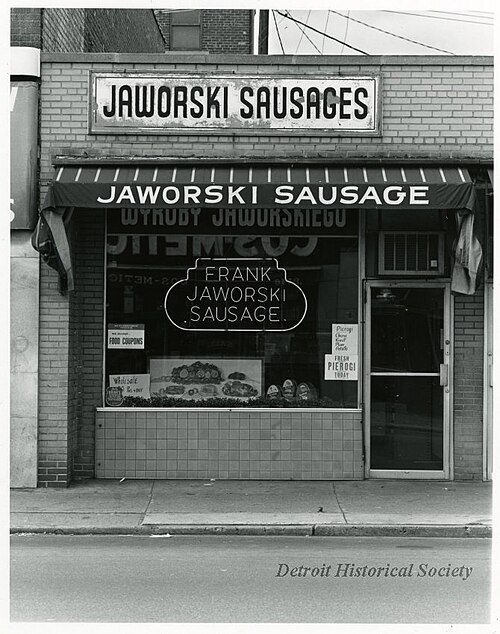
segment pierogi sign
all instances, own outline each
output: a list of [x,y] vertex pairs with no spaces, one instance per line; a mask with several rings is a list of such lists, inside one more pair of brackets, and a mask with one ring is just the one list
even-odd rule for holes
[[303,320],[307,311],[307,299],[301,288],[296,284],[288,280],[285,269],[279,267],[275,258],[226,259],[198,258],[193,268],[188,269],[187,278],[176,283],[167,290],[164,302],[164,306],[167,317],[178,328],[184,330],[211,331],[287,331],[296,328]]

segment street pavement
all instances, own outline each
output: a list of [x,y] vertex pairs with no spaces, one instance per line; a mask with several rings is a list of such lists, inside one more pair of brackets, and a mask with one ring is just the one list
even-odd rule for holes
[[364,536],[490,537],[492,521],[492,482],[417,481],[413,480],[315,481],[121,480],[88,480],[63,488],[11,489],[11,533],[126,534],[199,534]]
[[12,622],[55,622],[222,623],[419,623],[479,624],[491,622],[490,605],[491,539],[340,537],[333,539],[318,539],[303,537],[189,536],[31,535],[12,535],[11,539],[10,614]]

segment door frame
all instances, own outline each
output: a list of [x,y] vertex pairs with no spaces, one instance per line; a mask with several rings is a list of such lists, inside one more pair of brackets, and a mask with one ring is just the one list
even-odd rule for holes
[[[364,358],[363,369],[365,468],[365,477],[372,479],[396,478],[401,479],[450,479],[453,472],[452,432],[453,374],[453,297],[450,290],[449,282],[432,280],[376,279],[378,280],[365,280],[363,313],[364,329]],[[371,288],[443,288],[443,305],[443,336],[444,344],[443,361],[448,367],[448,375],[447,384],[443,389],[443,470],[433,470],[371,469],[370,465],[371,397]]]
[[493,301],[494,297],[493,288],[493,280],[490,279],[485,282],[484,295],[484,357],[483,380],[483,481],[492,481],[493,461],[493,364],[493,342],[494,336],[493,327],[494,323],[493,318]]

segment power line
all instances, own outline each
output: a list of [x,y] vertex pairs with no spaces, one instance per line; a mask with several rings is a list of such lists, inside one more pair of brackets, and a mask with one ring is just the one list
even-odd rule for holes
[[282,49],[282,53],[285,54],[284,46],[283,45],[280,32],[278,28],[278,25],[276,19],[275,10],[272,10],[273,17],[275,25],[276,30],[281,48]]
[[[305,33],[305,31],[302,27],[301,30],[301,35],[299,39],[299,41],[295,50],[295,54],[297,54],[297,52],[303,37]],[[306,21],[306,25],[308,22],[310,17],[311,11],[310,9],[307,14]],[[287,13],[289,13],[288,10]]]
[[473,13],[475,12],[456,12],[440,11],[436,11],[432,10],[428,13],[437,13],[445,15],[449,15],[456,16],[472,18],[477,18],[481,20],[488,20],[492,19],[493,15],[490,16],[486,15],[483,16],[479,15]]
[[311,30],[324,36],[348,47],[349,48],[365,55],[369,55],[367,52],[350,45],[330,35],[318,30],[311,26],[309,26],[302,22],[288,15],[283,14],[279,11],[275,11],[280,15],[284,15],[290,20],[302,25],[302,26],[306,27]]
[[[328,29],[328,25],[330,14],[331,13],[327,12],[326,17],[326,24],[325,22],[324,32],[326,33]],[[325,39],[326,39],[324,35],[323,34],[322,45],[322,49],[321,51],[323,55],[324,53]]]
[[384,29],[379,28],[357,19],[351,17],[349,18],[338,12],[337,11],[329,10],[330,12],[340,16],[344,18],[360,24],[366,27],[403,40],[427,48],[452,55],[456,55],[449,51],[428,45],[422,43],[412,39],[404,37]]
[[464,20],[449,18],[442,16],[435,16],[427,14],[422,14],[406,12],[387,10],[383,10],[383,12],[408,16],[412,16],[424,18],[435,19],[439,19],[449,21],[461,22],[466,23],[470,23],[480,25],[493,26],[493,23],[480,22],[468,20]]
[[[301,32],[301,37],[299,41],[299,44],[297,45],[295,53],[297,53],[299,46],[301,39],[302,41],[302,36],[305,36],[308,41],[310,42],[317,52],[321,55],[322,53],[309,36],[305,32],[304,28],[302,28],[299,24],[295,23],[298,29],[299,28]],[[289,13],[287,10],[287,15],[289,15]],[[307,19],[308,20],[309,18],[309,14]],[[310,10],[309,13],[310,15]]]
[[[348,32],[350,24],[350,11],[348,11],[347,14],[346,28],[344,33],[343,42],[344,42],[346,42]],[[340,54],[341,56],[343,53],[344,47],[344,43],[342,45],[342,46]],[[328,12],[328,16],[329,14],[331,12]]]

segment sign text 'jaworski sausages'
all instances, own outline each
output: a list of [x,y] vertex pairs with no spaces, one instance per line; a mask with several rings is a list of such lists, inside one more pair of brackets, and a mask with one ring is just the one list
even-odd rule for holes
[[163,132],[194,129],[200,130],[231,129],[268,131],[311,129],[351,133],[355,132],[376,134],[379,130],[378,93],[378,78],[373,76],[343,77],[295,77],[275,75],[244,76],[240,75],[216,75],[179,73],[145,74],[108,74],[94,73],[92,77],[92,107],[91,132],[122,133],[128,131]]

